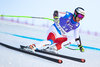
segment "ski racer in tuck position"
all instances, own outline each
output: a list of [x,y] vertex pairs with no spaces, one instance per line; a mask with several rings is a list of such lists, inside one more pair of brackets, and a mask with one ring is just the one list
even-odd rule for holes
[[79,21],[83,19],[85,15],[85,12],[83,8],[79,7],[77,7],[74,12],[74,14],[73,14],[69,12],[65,12],[65,16],[58,18],[58,14],[61,12],[56,11],[55,10],[53,15],[54,19],[54,24],[49,28],[48,33],[47,40],[46,41],[42,41],[38,43],[27,46],[28,47],[33,50],[40,49],[41,49],[41,46],[48,44],[50,47],[51,45],[50,50],[52,50],[57,51],[61,49],[62,47],[62,43],[68,40],[68,39],[72,39],[69,37],[67,37],[66,33],[68,33],[73,30],[74,32],[74,39],[73,37],[74,40],[77,44],[81,52],[84,52],[84,48],[82,47],[81,40],[79,33],[79,29],[80,23]]

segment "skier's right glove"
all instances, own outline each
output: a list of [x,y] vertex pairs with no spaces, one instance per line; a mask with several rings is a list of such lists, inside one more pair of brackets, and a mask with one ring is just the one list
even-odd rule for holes
[[58,19],[58,11],[56,9],[53,14],[54,19]]
[[78,46],[81,52],[84,52],[84,49],[82,45],[80,45]]
[[59,22],[59,18],[58,11],[56,9],[53,14],[54,22],[57,22],[55,23]]

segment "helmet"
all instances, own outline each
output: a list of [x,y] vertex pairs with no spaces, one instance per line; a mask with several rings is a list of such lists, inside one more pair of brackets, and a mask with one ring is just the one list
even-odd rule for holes
[[85,10],[83,8],[79,7],[77,7],[74,12],[74,16],[75,18],[78,17],[82,19],[83,17],[84,19],[85,14]]

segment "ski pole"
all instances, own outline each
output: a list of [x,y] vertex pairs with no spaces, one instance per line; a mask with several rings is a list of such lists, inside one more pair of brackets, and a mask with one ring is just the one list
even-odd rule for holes
[[0,17],[13,17],[26,18],[32,18],[41,19],[45,19],[49,20],[54,21],[54,19],[43,17],[38,17],[26,16],[22,16],[10,15],[0,15]]
[[79,50],[81,49],[76,49],[68,47],[66,46],[71,44],[71,43],[70,41],[69,43],[62,45],[66,48],[67,48],[71,50]]

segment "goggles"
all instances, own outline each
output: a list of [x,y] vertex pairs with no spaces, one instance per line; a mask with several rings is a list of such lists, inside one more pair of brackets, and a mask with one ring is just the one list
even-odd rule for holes
[[83,19],[84,17],[84,15],[80,14],[79,13],[77,17]]

